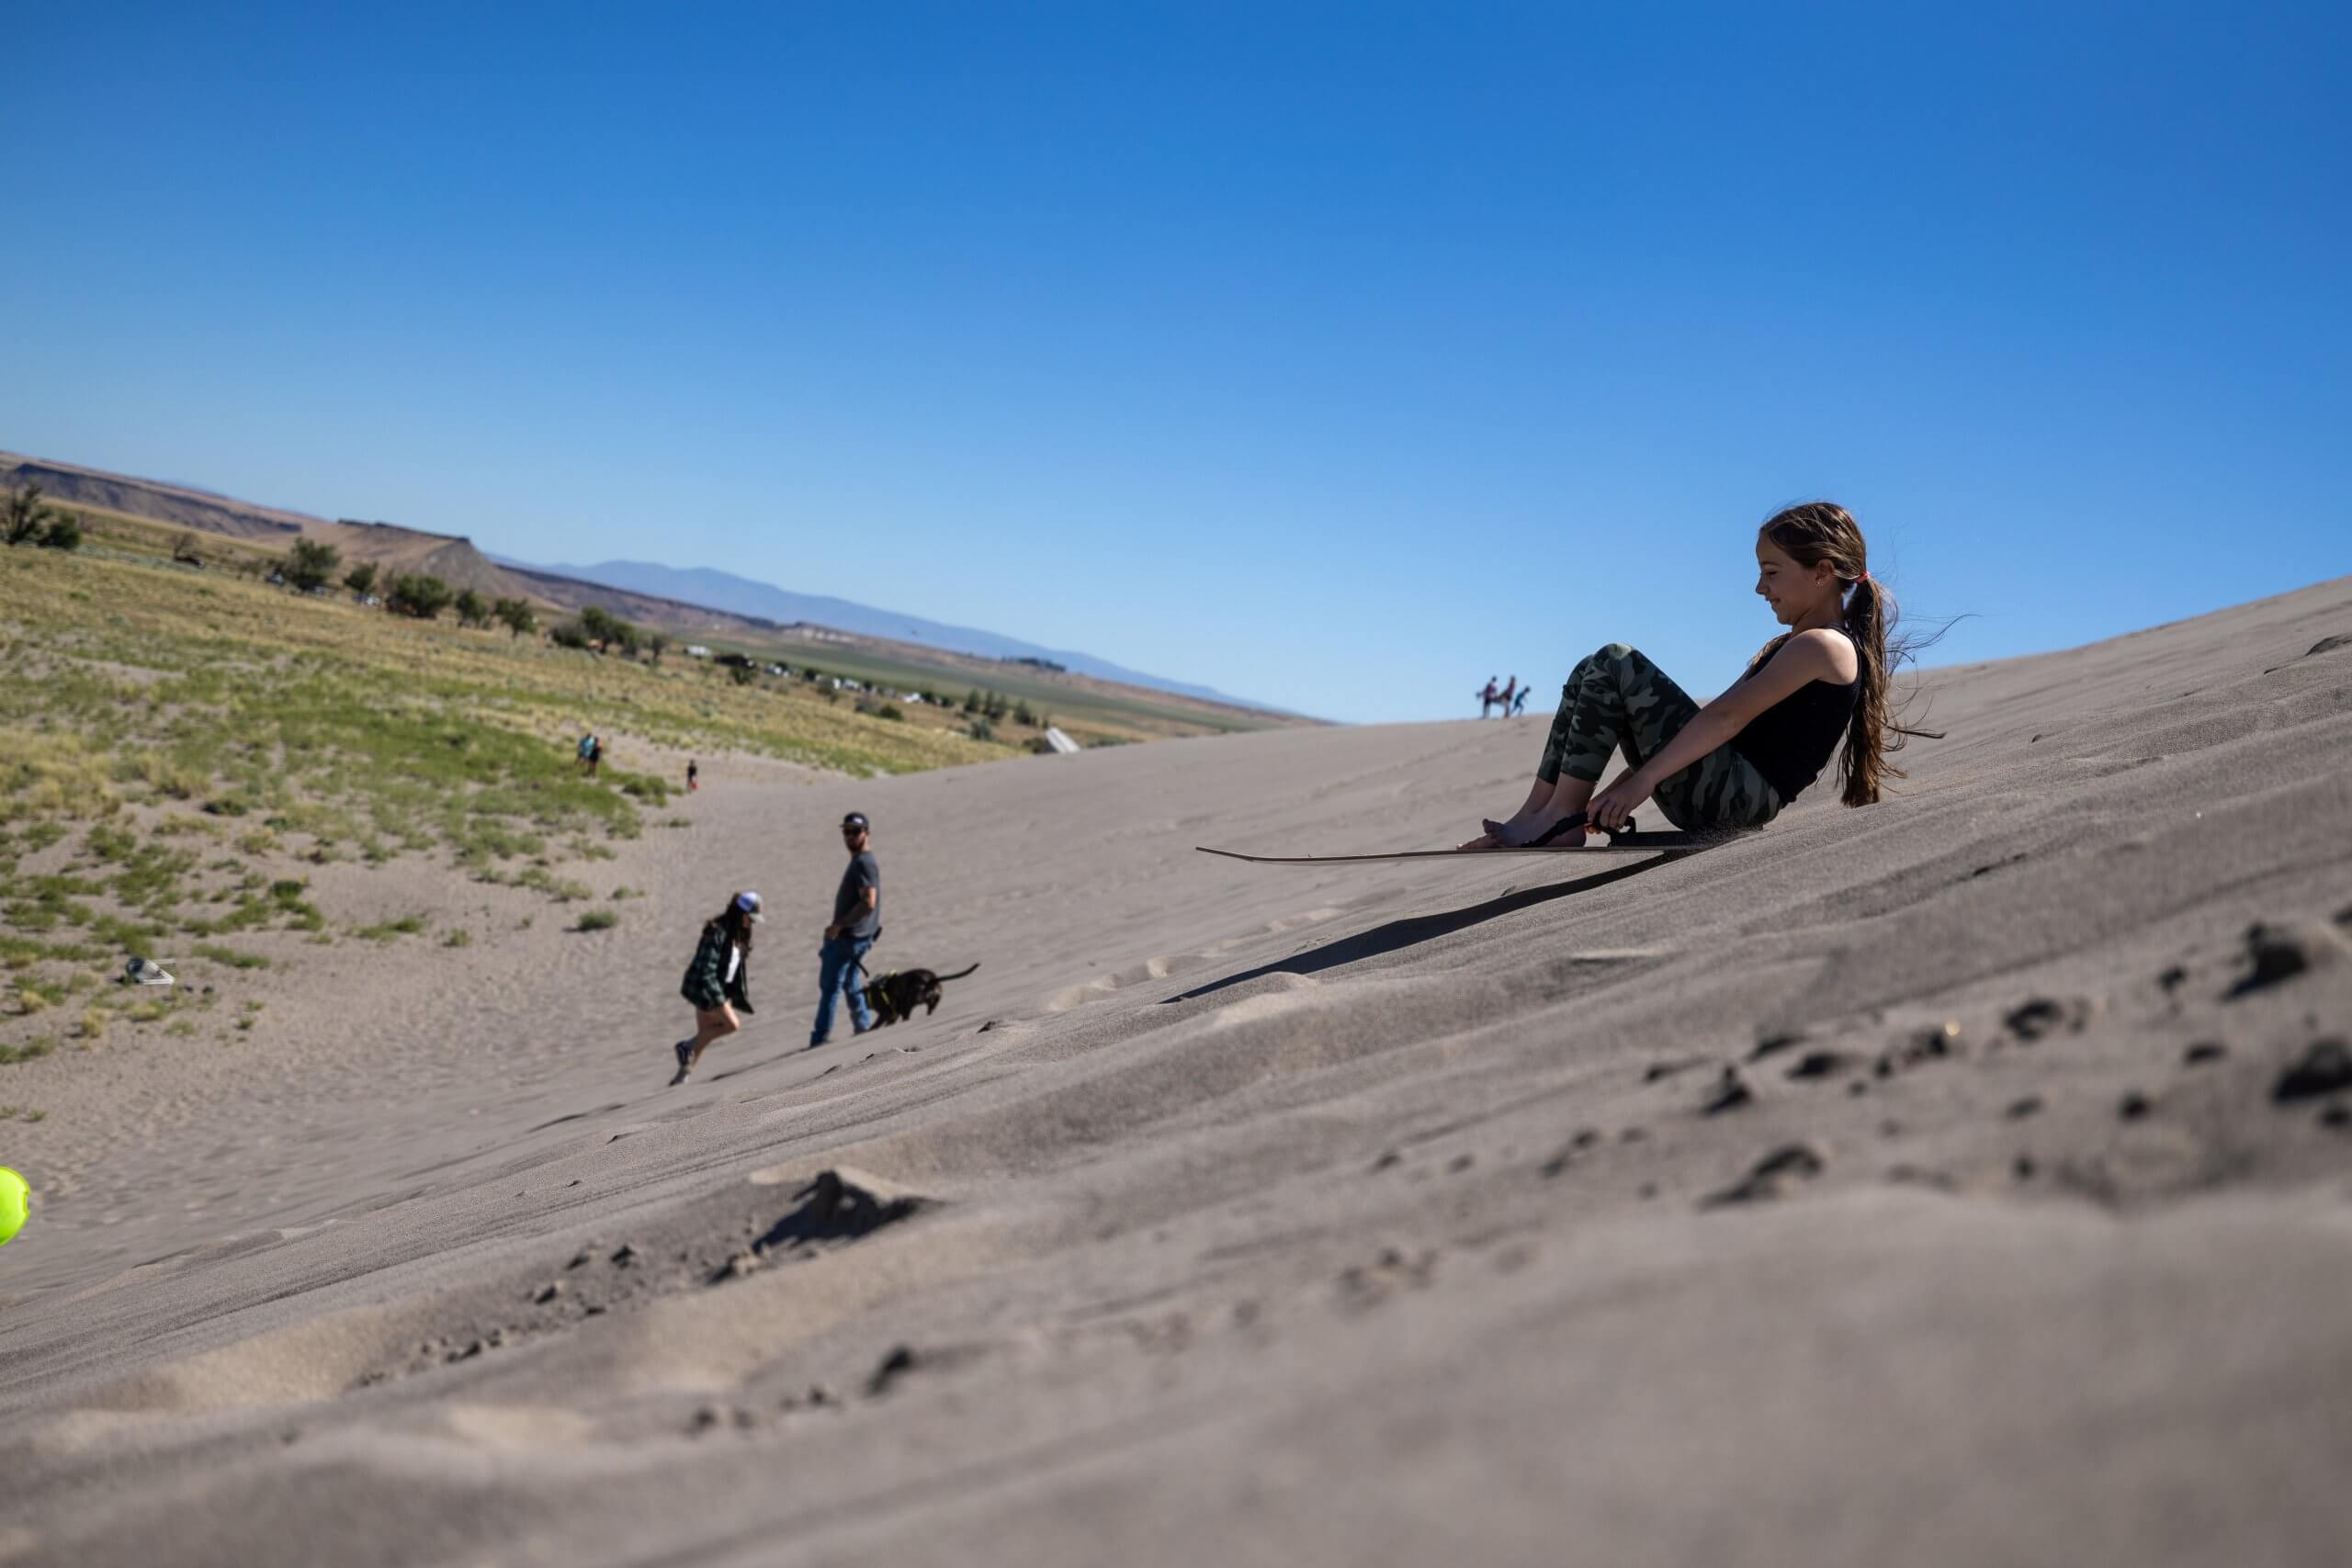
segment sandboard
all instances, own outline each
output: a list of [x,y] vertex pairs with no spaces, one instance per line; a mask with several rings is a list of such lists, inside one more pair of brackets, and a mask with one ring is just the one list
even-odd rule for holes
[[1651,852],[1690,853],[1711,847],[1721,840],[1681,832],[1628,832],[1601,843],[1570,847],[1424,850],[1349,854],[1286,856],[1257,855],[1196,845],[1199,852],[1255,863],[1324,864],[1399,861],[1423,858],[1483,859],[1507,855],[1536,855],[1567,859],[1618,853]]

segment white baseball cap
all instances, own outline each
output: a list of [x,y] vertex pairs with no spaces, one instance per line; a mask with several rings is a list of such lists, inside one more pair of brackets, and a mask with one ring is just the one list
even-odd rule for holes
[[762,901],[759,894],[752,891],[737,893],[732,901],[733,908],[744,913],[755,923],[763,923],[764,917],[762,911]]

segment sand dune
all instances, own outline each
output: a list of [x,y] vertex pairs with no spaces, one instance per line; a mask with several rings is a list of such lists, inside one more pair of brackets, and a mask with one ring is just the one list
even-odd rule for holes
[[[1894,802],[1849,813],[1819,790],[1763,834],[1684,859],[1255,868],[1192,852],[1448,844],[1522,793],[1545,720],[1261,732],[859,783],[707,758],[693,829],[650,834],[610,870],[648,895],[612,933],[514,929],[503,896],[419,867],[372,874],[389,908],[432,894],[500,932],[464,950],[337,948],[271,997],[264,1043],[25,1065],[52,1114],[10,1145],[43,1194],[30,1227],[0,1256],[0,1563],[744,1562],[2320,1563],[2352,1539],[2352,579],[2067,653],[1935,672],[1933,722]],[[802,1052],[842,809],[875,816],[890,964],[981,965],[933,1018]],[[739,884],[768,896],[753,1024],[684,1089],[664,1089],[693,927]]]

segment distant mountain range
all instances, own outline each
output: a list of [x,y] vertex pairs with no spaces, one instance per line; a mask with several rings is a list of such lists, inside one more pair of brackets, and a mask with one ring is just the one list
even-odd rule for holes
[[680,635],[730,637],[799,623],[980,659],[1043,660],[1078,675],[1290,718],[1306,716],[1193,684],[1136,671],[1080,651],[1050,649],[989,631],[937,622],[829,596],[801,594],[711,569],[677,569],[647,562],[609,561],[591,566],[539,566],[481,550],[467,539],[386,523],[328,519],[245,502],[201,487],[130,476],[0,451],[0,488],[36,482],[54,503],[88,506],[276,547],[304,537],[335,546],[347,560],[374,562],[385,572],[429,572],[452,585],[494,597],[513,595],[571,613],[594,603],[643,624]]
[[855,634],[986,658],[1046,660],[1073,672],[1214,702],[1273,712],[1267,705],[1132,670],[1080,651],[1049,649],[987,630],[945,624],[830,596],[803,594],[709,568],[679,569],[649,562],[616,560],[588,565],[538,565],[484,552],[499,564],[523,570],[550,574],[788,625],[806,622]]

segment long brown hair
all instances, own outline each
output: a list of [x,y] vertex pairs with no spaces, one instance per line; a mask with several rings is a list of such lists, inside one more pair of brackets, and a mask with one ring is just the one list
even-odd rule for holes
[[1804,568],[1827,561],[1845,588],[1843,625],[1859,655],[1859,686],[1838,772],[1844,805],[1856,807],[1878,802],[1883,780],[1905,776],[1887,756],[1914,736],[1940,739],[1937,732],[1909,728],[1898,721],[1891,692],[1894,671],[1915,653],[1917,644],[1894,635],[1900,613],[1893,596],[1868,570],[1867,546],[1856,520],[1842,507],[1824,500],[1785,507],[1764,523],[1758,533]]
[[731,895],[729,903],[720,913],[707,923],[706,930],[719,928],[726,930],[731,940],[747,953],[752,949],[755,926],[747,914],[737,907]]

